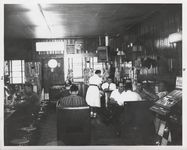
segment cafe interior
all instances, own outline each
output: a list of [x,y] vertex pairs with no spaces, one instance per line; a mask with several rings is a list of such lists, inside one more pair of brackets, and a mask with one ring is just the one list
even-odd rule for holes
[[[183,127],[182,110],[182,3],[38,3],[8,4],[3,4],[4,14],[4,100],[3,105],[4,117],[4,132],[3,136],[4,146],[97,146],[156,146],[183,145],[183,136],[182,131]],[[90,118],[90,106],[80,107],[57,107],[57,102],[69,94],[68,86],[75,85],[78,87],[78,95],[86,100],[87,91],[90,85],[89,80],[94,74],[96,70],[101,70],[102,83],[105,83],[110,76],[117,89],[120,82],[132,84],[132,90],[141,96],[141,101],[130,101],[125,98],[122,106],[116,106],[116,110],[121,110],[116,117],[113,116],[113,111],[109,106],[111,90],[101,90],[100,99],[101,106],[97,108],[97,117]],[[39,97],[39,108],[37,112],[32,114],[31,121],[27,121],[25,111],[21,111],[22,107],[15,107],[19,104],[25,103],[24,89],[27,85],[31,85],[32,91]],[[116,122],[111,120],[111,117],[119,119],[116,127]]]

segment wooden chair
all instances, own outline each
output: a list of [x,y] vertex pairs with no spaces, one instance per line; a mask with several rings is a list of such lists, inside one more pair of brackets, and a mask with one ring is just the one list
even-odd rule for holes
[[57,106],[57,137],[58,141],[62,141],[65,145],[88,145],[90,142],[91,125],[89,113],[90,113],[89,107],[67,107],[61,108]]

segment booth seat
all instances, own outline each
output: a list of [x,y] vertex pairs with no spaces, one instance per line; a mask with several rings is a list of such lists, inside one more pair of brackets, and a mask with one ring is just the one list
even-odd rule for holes
[[153,117],[151,111],[148,109],[151,107],[152,103],[149,101],[125,101],[124,104],[124,112],[126,115],[126,121],[132,125],[130,126],[144,126],[150,123],[151,122],[152,122]]
[[91,121],[89,115],[90,112],[89,107],[63,107],[65,108],[58,107],[58,103],[57,106],[57,140],[65,144],[66,145],[87,145],[90,143],[91,131]]
[[152,105],[153,104],[149,101],[128,101],[124,102],[124,109],[120,117],[122,136],[126,137],[131,138],[132,143],[128,143],[133,145],[135,144],[144,145],[148,145],[153,144],[153,142],[155,134],[154,121],[153,123],[154,117],[152,113],[149,109]]

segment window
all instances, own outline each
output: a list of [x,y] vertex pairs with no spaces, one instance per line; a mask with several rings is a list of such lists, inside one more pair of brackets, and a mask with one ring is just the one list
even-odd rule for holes
[[9,62],[10,68],[10,83],[14,84],[23,83],[25,82],[25,64],[24,60],[12,60]]

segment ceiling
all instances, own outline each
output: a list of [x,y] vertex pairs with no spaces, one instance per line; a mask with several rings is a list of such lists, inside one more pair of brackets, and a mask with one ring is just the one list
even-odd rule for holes
[[159,10],[166,5],[162,4],[49,4],[45,3],[45,4],[7,4],[4,5],[4,30],[5,38],[25,38],[29,39],[38,38],[54,38],[77,37],[85,37],[103,35],[117,35],[125,32],[131,27],[136,24],[151,16],[154,12]]

